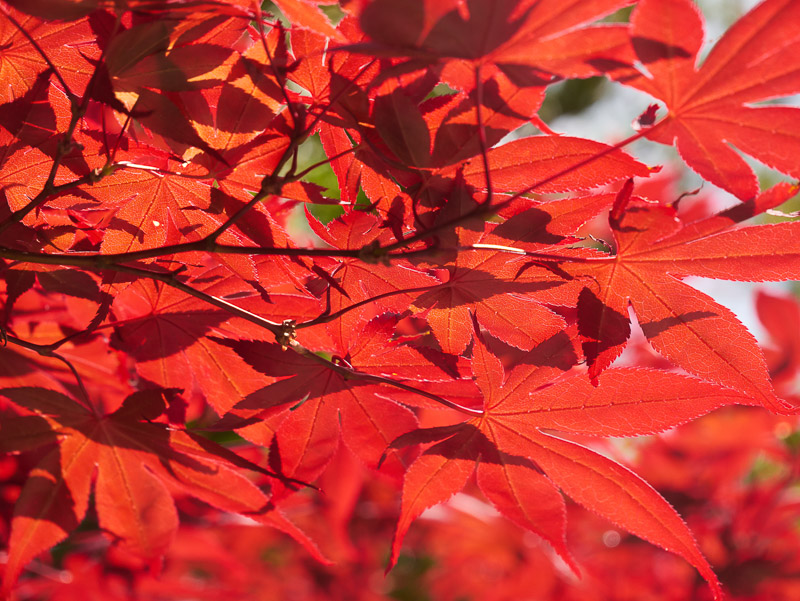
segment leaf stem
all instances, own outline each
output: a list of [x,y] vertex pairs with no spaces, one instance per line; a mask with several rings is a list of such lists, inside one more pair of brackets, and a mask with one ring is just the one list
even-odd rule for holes
[[480,152],[484,168],[484,174],[487,193],[487,197],[482,203],[490,207],[493,199],[493,190],[488,155],[488,147],[482,114],[483,92],[483,82],[481,76],[481,65],[480,63],[475,66],[475,76],[476,114],[478,129],[478,137],[480,148]]

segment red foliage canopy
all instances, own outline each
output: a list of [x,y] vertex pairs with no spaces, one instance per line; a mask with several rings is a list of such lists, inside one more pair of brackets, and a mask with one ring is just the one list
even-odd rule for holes
[[[568,517],[587,533],[602,527],[578,505],[694,565],[716,600],[724,595],[713,565],[737,595],[736,566],[753,559],[720,550],[743,528],[751,534],[762,526],[754,516],[716,527],[685,500],[697,480],[721,507],[782,508],[767,524],[775,539],[793,514],[781,494],[793,480],[788,474],[734,494],[722,472],[744,479],[757,448],[725,442],[717,415],[753,415],[781,466],[796,477],[798,462],[770,433],[789,438],[799,404],[793,396],[800,318],[792,300],[761,295],[757,309],[776,346],[766,353],[730,310],[681,280],[689,276],[745,281],[800,280],[800,223],[775,209],[799,191],[786,181],[763,190],[737,149],[788,176],[800,177],[800,108],[753,103],[800,93],[800,2],[766,0],[735,24],[700,63],[704,19],[691,0],[349,0],[277,0],[278,17],[247,0],[4,0],[0,5],[0,251],[3,346],[0,351],[0,448],[4,453],[0,531],[7,542],[2,594],[35,599],[95,588],[105,599],[198,596],[179,575],[194,564],[230,566],[209,576],[229,598],[249,599],[255,587],[272,587],[279,598],[320,598],[313,586],[281,596],[287,583],[238,573],[274,536],[253,527],[239,548],[223,530],[261,523],[290,534],[320,563],[315,567],[285,543],[280,550],[297,581],[312,582],[314,571],[330,570],[329,597],[384,599],[357,576],[363,565],[377,565],[389,544],[387,524],[396,519],[389,568],[399,559],[411,523],[458,492],[542,538],[576,575],[588,569],[588,584],[567,586],[564,573],[535,571],[541,598],[589,598],[590,583],[617,568],[589,557]],[[666,107],[641,105],[634,135],[614,145],[554,133],[538,115],[549,86],[563,81],[601,76],[645,92]],[[675,146],[689,168],[739,199],[731,209],[680,212],[677,199],[627,147],[641,138]],[[661,433],[725,405],[748,405],[704,418],[727,455],[714,478],[695,473],[707,458],[695,432],[645,443],[636,465],[670,500],[618,461],[606,439]],[[497,564],[504,584],[479,598],[515,598],[514,578],[543,560],[520,550],[521,565]],[[62,541],[56,556],[73,581],[55,584],[24,568]],[[766,556],[765,595],[773,594],[772,576],[797,587],[794,556]],[[431,551],[455,573],[475,558],[431,532]],[[519,533],[500,525],[489,544],[508,550],[520,545]],[[367,498],[384,522],[366,529],[356,509]],[[677,595],[693,595],[685,563],[672,569]],[[462,535],[481,537],[466,514],[450,519]],[[642,591],[659,583],[646,569],[628,575]],[[125,583],[112,577],[109,565],[131,574]],[[624,542],[619,563],[636,561]],[[691,460],[678,465],[670,444]],[[744,223],[770,212],[771,222]],[[782,542],[797,545],[796,527]],[[655,546],[641,556],[657,562]]]

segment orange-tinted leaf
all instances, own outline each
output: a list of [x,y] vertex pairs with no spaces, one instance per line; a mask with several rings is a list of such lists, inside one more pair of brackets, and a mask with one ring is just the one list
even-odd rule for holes
[[207,306],[187,299],[180,293],[152,282],[139,281],[129,286],[117,296],[114,307],[118,323],[112,343],[135,359],[137,372],[143,378],[166,388],[178,388],[190,393],[196,387],[218,413],[223,414],[242,398],[263,384],[263,379],[228,348],[208,335],[227,333],[235,336],[235,329],[225,324],[229,316],[220,311],[209,311]]
[[[23,29],[31,36],[53,64],[58,65],[59,72],[75,94],[81,93],[88,82],[93,69],[85,57],[96,57],[99,53],[94,33],[87,18],[69,22],[47,21],[20,13],[11,8],[11,13]],[[36,80],[37,76],[50,67],[36,48],[8,18],[4,17],[0,21],[0,48],[4,48],[0,56],[0,78],[5,84],[0,95],[0,101],[9,102],[23,95]]]
[[275,4],[279,7],[286,17],[294,24],[321,34],[335,40],[342,40],[343,36],[338,30],[333,27],[325,13],[319,10],[319,3],[306,0],[278,0]]

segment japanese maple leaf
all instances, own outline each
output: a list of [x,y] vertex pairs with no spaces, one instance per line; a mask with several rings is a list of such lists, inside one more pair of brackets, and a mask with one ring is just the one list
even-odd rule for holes
[[430,444],[407,471],[404,482],[401,513],[396,532],[390,563],[396,562],[402,540],[411,522],[430,506],[444,501],[460,490],[473,472],[477,472],[477,484],[488,499],[508,518],[542,536],[574,568],[564,540],[565,507],[559,488],[578,502],[638,536],[678,554],[695,566],[720,598],[719,583],[686,526],[672,507],[651,487],[623,466],[582,446],[546,432],[553,430],[592,436],[630,436],[660,431],[729,403],[753,403],[746,395],[690,377],[668,372],[640,369],[616,369],[607,371],[595,388],[581,372],[567,371],[578,361],[573,330],[558,334],[531,351],[526,362],[513,370],[506,379],[500,361],[490,353],[477,335],[474,345],[473,372],[484,397],[484,415],[456,425],[415,431],[394,442],[393,446],[415,443]]
[[753,103],[800,92],[800,32],[795,24],[800,20],[800,5],[792,0],[768,0],[760,4],[728,30],[719,40],[701,66],[697,67],[698,55],[703,43],[703,18],[692,0],[641,0],[631,18],[632,42],[639,60],[648,74],[628,72],[617,77],[622,82],[646,92],[666,103],[669,114],[648,133],[647,138],[669,145],[675,144],[684,161],[705,179],[744,200],[753,197],[759,189],[755,173],[729,145],[782,172],[800,178],[800,168],[796,159],[800,151],[800,109],[783,106],[749,106]]
[[591,258],[582,263],[565,265],[565,269],[580,277],[588,278],[578,300],[578,317],[591,377],[595,377],[620,354],[630,334],[628,307],[630,303],[649,342],[659,353],[689,372],[749,394],[761,404],[777,412],[787,411],[785,404],[777,398],[770,382],[763,355],[754,338],[728,309],[679,279],[691,275],[722,279],[753,281],[796,279],[800,276],[800,251],[797,241],[800,222],[733,228],[737,223],[785,201],[797,192],[797,187],[781,184],[747,202],[714,216],[689,224],[683,224],[677,219],[675,208],[632,199],[621,192],[609,217],[616,244],[616,254]]
[[[443,189],[459,176],[478,189],[487,187],[486,165],[478,141],[478,119],[474,106],[477,102],[488,105],[485,109],[488,114],[480,121],[487,139],[496,145],[509,129],[521,123],[519,114],[515,115],[512,106],[523,103],[488,98],[455,96],[444,105],[442,99],[435,99],[424,105],[418,105],[399,88],[388,95],[378,97],[373,105],[376,130],[391,155],[385,162],[394,166],[397,162],[417,168],[426,185]],[[592,140],[562,136],[529,136],[494,146],[486,154],[493,191],[507,192],[532,191],[543,193],[589,189],[626,177],[650,175],[650,169],[620,150]],[[408,178],[407,169],[391,171],[397,178]],[[518,107],[535,113],[536,106]]]
[[[266,420],[244,431],[244,435],[268,446],[273,431],[282,472],[305,481],[313,481],[322,471],[335,453],[340,437],[352,452],[373,470],[391,441],[418,426],[411,410],[391,400],[394,388],[385,384],[386,378],[398,381],[446,381],[452,378],[445,369],[447,362],[440,354],[393,343],[391,339],[397,319],[393,314],[374,318],[357,332],[351,331],[341,340],[337,362],[349,368],[338,371],[312,357],[281,349],[279,345],[245,341],[226,343],[259,372],[280,379],[249,395],[232,409],[231,414],[249,420]],[[399,476],[403,470],[402,457],[393,455],[382,469]],[[380,378],[357,377],[351,370]]]
[[519,268],[509,263],[511,255],[505,252],[479,248],[484,235],[457,227],[459,244],[463,246],[477,245],[476,250],[457,253],[453,262],[446,267],[448,278],[442,285],[420,295],[414,302],[414,307],[422,309],[433,334],[444,352],[458,356],[465,351],[473,336],[472,316],[494,336],[523,350],[529,350],[562,329],[565,324],[562,318],[538,302],[531,294],[561,284],[548,272],[543,272],[537,280],[532,276],[521,282],[514,282],[514,276]]
[[139,280],[117,293],[113,307],[116,324],[112,342],[113,346],[129,354],[136,361],[136,371],[142,378],[167,388],[181,388],[188,393],[197,388],[209,404],[220,414],[225,413],[242,398],[263,384],[263,378],[227,347],[218,343],[219,337],[239,337],[242,333],[230,319],[230,315],[158,282]]
[[181,231],[185,231],[191,239],[198,239],[202,234],[209,233],[216,224],[212,216],[198,209],[208,208],[211,187],[201,182],[173,175],[162,175],[147,169],[119,169],[95,184],[81,189],[76,194],[85,205],[86,197],[104,201],[104,206],[115,210],[105,229],[101,250],[107,253],[128,252],[181,242]]
[[[91,76],[93,68],[86,58],[98,56],[99,52],[96,35],[88,19],[82,19],[69,23],[43,20],[22,13],[15,9],[3,7],[2,11],[10,16],[0,17],[0,79],[5,83],[0,94],[0,102],[9,102],[24,95],[41,73],[48,71],[51,65],[58,65],[59,75],[75,94],[82,93]],[[99,16],[94,25],[112,26],[113,21],[112,15]],[[23,34],[20,28],[30,35],[31,40]],[[44,59],[43,52],[49,60],[50,64]]]
[[[433,286],[439,283],[436,278],[413,267],[406,260],[393,260],[391,266],[351,257],[336,259],[321,257],[314,261],[330,285],[326,292],[327,310],[333,313],[380,295],[380,302],[372,303],[370,310],[378,312],[387,311],[400,312],[407,309],[411,295],[418,289]],[[382,221],[374,215],[361,211],[353,211],[330,222],[325,227],[309,214],[309,224],[314,232],[334,248],[351,251],[366,250],[375,245],[387,245],[395,241],[390,230],[384,227]],[[349,311],[327,326],[337,340],[349,340],[353,329],[360,322],[359,313]]]
[[276,4],[287,18],[295,25],[304,28],[309,29],[317,33],[322,34],[336,40],[340,40],[344,39],[342,35],[330,22],[326,14],[320,10],[320,4],[335,4],[330,0],[327,2],[316,2],[312,0],[279,0]]
[[791,297],[773,295],[763,291],[759,291],[756,297],[756,308],[759,319],[768,333],[771,343],[764,350],[765,356],[773,382],[778,390],[785,389],[789,391],[793,389],[795,376],[800,369],[800,306],[795,298]]
[[[130,395],[119,409],[108,415],[99,415],[61,393],[41,388],[23,387],[2,389],[3,396],[32,414],[3,419],[2,451],[24,450],[55,443],[31,474],[23,488],[16,506],[9,543],[9,557],[3,580],[3,591],[7,593],[23,566],[37,554],[63,539],[78,526],[86,513],[92,481],[97,470],[94,497],[100,527],[119,539],[127,549],[151,562],[160,557],[171,542],[178,525],[178,517],[171,492],[187,493],[225,511],[251,514],[269,524],[269,497],[237,470],[243,466],[265,471],[216,444],[148,420],[157,418],[165,408],[164,398],[170,391],[143,391]],[[275,525],[284,521],[276,514]]]
[[461,354],[472,339],[473,331],[471,315],[493,336],[518,348],[528,351],[564,327],[564,320],[543,305],[549,303],[566,306],[573,303],[581,283],[568,278],[566,273],[560,278],[520,254],[523,250],[542,253],[555,252],[562,246],[577,240],[572,234],[587,221],[608,206],[615,198],[610,193],[585,197],[572,197],[531,206],[530,200],[526,199],[507,208],[512,217],[499,225],[487,224],[483,233],[464,228],[456,228],[452,244],[464,249],[445,267],[448,277],[442,285],[420,295],[413,303],[413,307],[424,308],[424,316],[443,351],[452,354]]
[[[557,1],[478,0],[439,2],[420,0],[400,2],[396,0],[375,0],[364,9],[360,17],[361,26],[378,47],[370,49],[377,54],[391,54],[431,60],[447,59],[485,66],[500,70],[519,85],[543,83],[542,72],[586,77],[598,73],[604,61],[625,60],[627,48],[624,26],[581,27],[631,3],[625,0]],[[457,63],[450,78],[457,80],[461,79]],[[467,77],[474,82],[474,76],[470,72]]]

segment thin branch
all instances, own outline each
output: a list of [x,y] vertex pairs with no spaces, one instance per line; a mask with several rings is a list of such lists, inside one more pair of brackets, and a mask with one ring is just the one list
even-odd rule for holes
[[488,150],[485,128],[482,116],[483,88],[483,84],[481,76],[481,64],[475,66],[475,82],[476,86],[475,90],[476,98],[476,115],[478,127],[478,136],[481,156],[484,168],[485,181],[487,192],[487,198],[481,203],[491,207],[493,197],[493,190],[491,178],[491,170],[489,165]]
[[[122,265],[111,265],[104,268],[134,275],[162,282],[187,294],[248,321],[271,332],[279,343],[283,344],[304,356],[310,358],[347,377],[388,385],[423,396],[445,406],[470,415],[483,415],[482,410],[467,408],[432,393],[380,376],[369,374],[348,368],[328,360],[305,348],[293,339],[293,333],[297,326],[290,322],[279,324],[268,320],[217,297],[195,289],[176,279],[176,274],[170,272],[160,273],[139,268]],[[56,357],[67,363],[77,378],[77,373],[67,361],[55,353],[51,348],[25,343],[27,348],[48,356]],[[17,344],[18,339],[9,335],[8,340]],[[102,269],[96,266],[91,267],[95,269]],[[79,383],[83,390],[83,385]],[[424,290],[428,287],[419,289]]]
[[219,308],[268,330],[277,337],[283,335],[285,331],[285,326],[266,319],[220,298],[198,290],[178,280],[173,272],[161,273],[155,272],[140,268],[121,265],[114,265],[107,268],[112,270],[130,274],[162,282],[191,296]]
[[293,338],[294,324],[290,322],[279,324],[272,322],[221,299],[195,289],[176,280],[174,274],[159,274],[141,269],[122,266],[115,267],[120,271],[155,279],[215,306],[226,310],[233,314],[270,331],[275,335],[278,342],[290,348],[299,354],[323,364],[330,369],[347,377],[384,384],[421,395],[443,405],[470,415],[483,415],[483,411],[465,407],[436,395],[385,377],[369,374],[345,367],[324,358],[304,347]]
[[441,231],[454,227],[470,219],[486,215],[490,215],[507,206],[515,200],[551,182],[580,168],[590,164],[615,151],[620,149],[649,134],[665,122],[662,120],[654,125],[631,136],[612,146],[606,148],[594,155],[562,169],[556,173],[546,177],[518,192],[493,205],[485,202],[478,205],[472,210],[459,216],[444,222],[439,223],[424,231],[419,232],[409,237],[389,245],[382,247],[383,251],[388,252],[406,247],[412,243],[426,239]]
[[42,345],[26,341],[3,331],[3,338],[7,342],[34,352],[44,357],[53,358],[63,363],[70,371],[75,379],[80,391],[83,401],[79,400],[80,404],[86,409],[94,413],[96,412],[95,408],[91,402],[87,391],[80,375],[72,363],[64,357],[53,350],[52,345]]
[[402,294],[412,294],[418,292],[425,292],[436,288],[443,285],[442,282],[428,286],[405,289],[401,289],[380,294],[361,301],[356,302],[341,309],[335,312],[324,314],[312,320],[296,324],[294,329],[302,329],[334,321],[349,312],[358,308],[379,300]]
[[437,395],[386,377],[365,373],[338,363],[333,362],[310,351],[292,339],[288,346],[300,354],[325,366],[344,377],[391,386],[409,392],[425,397],[440,404],[471,416],[484,416],[484,410],[466,407]]
[[22,221],[24,217],[59,193],[76,186],[93,181],[100,176],[100,170],[94,170],[78,179],[67,184],[55,185],[55,178],[63,158],[69,153],[75,128],[83,113],[77,106],[73,104],[73,110],[70,122],[67,129],[58,143],[56,152],[50,172],[41,191],[22,208],[12,213],[0,226],[0,234],[16,223]]
[[[205,238],[197,241],[143,250],[112,254],[105,254],[92,252],[46,253],[9,249],[0,246],[0,257],[20,262],[78,267],[94,270],[121,270],[123,263],[129,263],[171,255],[192,252],[202,252],[225,255],[352,258],[358,259],[368,263],[424,256],[434,256],[443,250],[435,246],[396,253],[385,252],[388,247],[374,246],[357,249],[269,247],[252,247],[210,243]],[[593,258],[543,253],[506,246],[489,244],[474,244],[448,249],[456,251],[490,251],[524,255],[544,260],[571,262],[584,262],[602,260],[602,257]],[[148,272],[158,276],[158,272]]]

